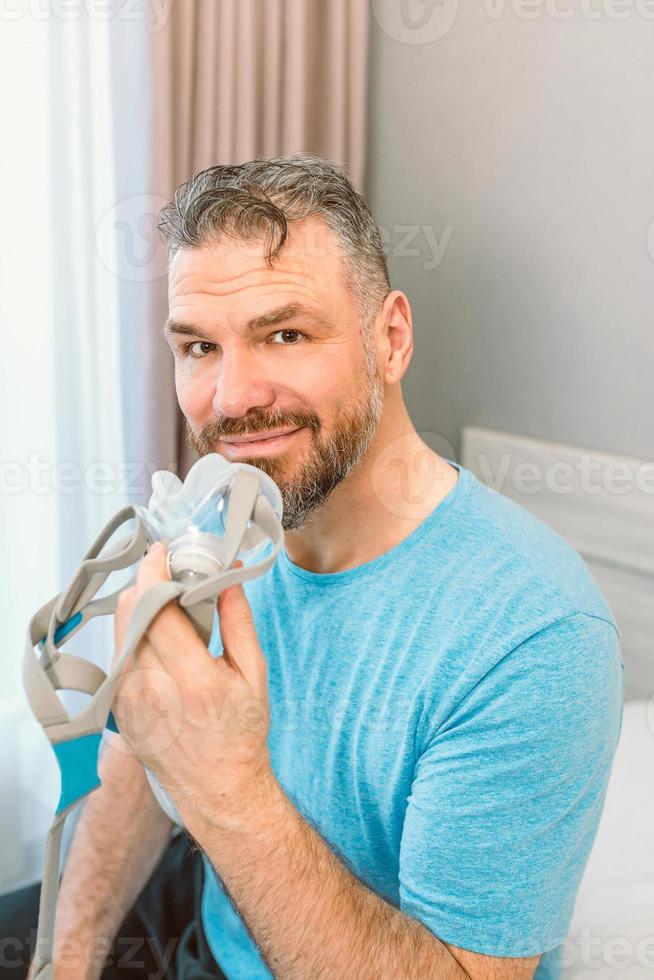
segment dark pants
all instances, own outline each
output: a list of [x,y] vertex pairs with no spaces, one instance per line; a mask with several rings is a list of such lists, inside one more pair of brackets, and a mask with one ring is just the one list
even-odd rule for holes
[[[204,871],[201,853],[183,831],[172,839],[152,876],[121,925],[104,965],[102,980],[146,980],[212,980],[225,976],[210,953],[201,923],[200,906]],[[35,944],[40,887],[38,883],[0,897],[0,980],[18,980],[26,977]]]

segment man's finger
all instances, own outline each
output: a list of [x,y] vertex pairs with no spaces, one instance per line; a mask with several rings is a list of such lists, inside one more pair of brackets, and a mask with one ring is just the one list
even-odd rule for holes
[[136,591],[133,586],[124,590],[120,595],[117,602],[114,617],[114,639],[117,656],[122,649],[128,625],[136,600]]
[[[174,599],[165,605],[152,621],[147,630],[147,636],[161,662],[173,672],[181,658],[187,670],[189,657],[198,657],[204,660],[209,655],[207,649],[197,633],[191,621]],[[161,582],[170,581],[170,577],[167,564],[167,549],[161,542],[155,542],[139,564],[136,587],[139,598],[151,587]]]
[[229,587],[220,594],[217,607],[220,633],[223,646],[229,660],[242,674],[250,684],[258,690],[265,673],[266,666],[260,646],[251,610],[242,585],[238,584]]

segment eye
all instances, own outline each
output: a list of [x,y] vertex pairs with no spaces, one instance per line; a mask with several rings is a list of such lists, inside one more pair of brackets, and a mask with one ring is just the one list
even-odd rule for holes
[[[304,334],[297,330],[287,328],[276,331],[271,337],[283,336],[287,339],[279,341],[273,341],[273,343],[285,346],[293,345],[297,343],[299,338],[305,337]],[[294,339],[289,340],[289,335]]]
[[[199,341],[186,344],[183,347],[184,353],[196,358],[201,358],[207,354],[212,352],[216,347],[216,345],[212,343],[204,341]],[[193,349],[195,348],[200,348],[199,351]],[[210,348],[210,350],[206,350],[206,348]]]

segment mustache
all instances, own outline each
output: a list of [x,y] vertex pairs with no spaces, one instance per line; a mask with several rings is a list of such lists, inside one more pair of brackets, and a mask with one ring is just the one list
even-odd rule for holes
[[254,414],[242,419],[232,419],[226,417],[214,420],[206,425],[194,430],[187,421],[186,426],[187,438],[192,437],[204,444],[213,443],[225,437],[236,437],[254,435],[282,428],[293,428],[307,427],[317,434],[320,428],[320,422],[317,416],[312,413],[292,412],[287,412],[270,415]]

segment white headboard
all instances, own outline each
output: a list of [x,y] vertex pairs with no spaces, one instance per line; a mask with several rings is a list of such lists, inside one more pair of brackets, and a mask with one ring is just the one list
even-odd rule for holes
[[465,427],[462,434],[462,464],[481,480],[525,507],[564,537],[583,557],[610,605],[621,631],[622,651],[626,666],[625,679],[626,699],[649,698],[654,694],[654,461],[605,454],[572,446],[549,443],[513,434],[474,427]]

